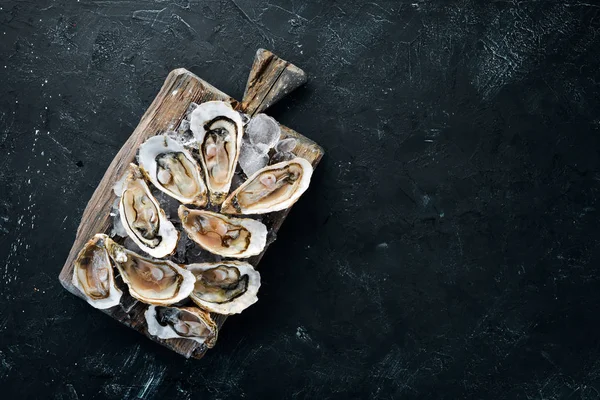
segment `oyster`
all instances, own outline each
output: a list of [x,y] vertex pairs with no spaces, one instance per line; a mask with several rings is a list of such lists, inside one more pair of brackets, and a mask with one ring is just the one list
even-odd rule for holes
[[199,166],[190,153],[177,141],[165,135],[159,135],[150,138],[143,143],[139,149],[138,161],[141,169],[150,181],[159,189],[184,204],[193,204],[199,207],[207,205],[207,190],[203,180]]
[[94,307],[100,309],[110,308],[119,304],[122,293],[115,285],[112,263],[106,248],[105,243],[107,236],[103,234],[96,234],[92,239],[87,242],[79,253],[75,262],[74,267],[72,283],[76,287],[84,294],[88,303]]
[[246,258],[261,253],[265,246],[266,242],[267,230],[266,226],[257,220],[241,218],[233,218],[220,214],[204,210],[195,210],[189,209],[182,205],[178,211],[184,229],[190,238],[206,250],[212,253],[227,257]]
[[227,315],[240,313],[258,300],[257,293],[261,284],[260,274],[249,263],[232,261],[226,261],[218,263],[189,264],[185,267],[196,276],[196,283],[190,297],[198,306],[209,311]]
[[243,131],[243,122],[240,114],[227,103],[222,101],[211,101],[200,104],[190,115],[190,128],[198,144],[202,166],[205,173],[207,187],[210,193],[210,199],[213,204],[221,204],[228,194],[239,156]]
[[160,207],[158,202],[152,195],[139,168],[134,164],[130,164],[129,168],[122,183],[120,193],[116,190],[117,194],[121,196],[119,203],[119,211],[122,224],[128,234],[143,251],[154,257],[159,258],[169,255],[175,250],[179,236],[178,232]]
[[151,305],[145,313],[145,317],[148,328],[148,333],[162,339],[171,339],[180,338],[193,340],[199,343],[204,343],[208,348],[212,348],[215,344],[217,339],[218,333],[217,325],[211,318],[209,313],[194,307],[181,307],[183,308],[158,306]]
[[295,203],[308,187],[313,170],[312,166],[307,160],[298,157],[288,161],[282,162],[262,168],[251,176],[226,199],[222,205],[221,212],[228,214],[261,214],[286,209]]
[[156,260],[144,257],[124,248],[110,239],[106,239],[106,247],[109,254],[119,271],[124,282],[128,285],[131,296],[145,303],[157,305],[169,305],[182,300],[189,296],[194,287],[195,279],[192,273],[167,260]]

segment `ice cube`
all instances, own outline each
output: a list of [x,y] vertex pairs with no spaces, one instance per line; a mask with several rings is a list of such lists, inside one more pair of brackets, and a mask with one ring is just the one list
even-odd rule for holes
[[156,188],[152,188],[151,192],[158,202],[160,206],[164,211],[167,217],[171,219],[176,219],[177,215],[177,211],[180,204],[177,200]]
[[119,207],[120,199],[118,196],[113,202],[112,206],[111,207],[110,216],[120,215],[119,214]]
[[240,166],[243,171],[247,176],[251,176],[255,172],[267,165],[269,159],[267,154],[262,153],[252,146],[248,145],[249,146],[242,146],[238,162]]
[[112,205],[111,210],[109,215],[112,217],[112,228],[109,234],[111,238],[116,236],[123,237],[127,237],[127,233],[121,222],[119,210],[119,204],[120,198],[116,198]]
[[259,144],[266,145],[269,149],[276,144],[281,134],[279,125],[275,119],[266,115],[261,113],[252,118],[246,127],[245,134],[251,143],[255,145]]
[[[196,142],[194,138],[193,133],[189,129],[189,125],[187,130],[181,130],[181,124],[179,131],[170,131],[166,132],[167,136],[172,139],[184,146],[193,148],[196,146]],[[184,121],[182,121],[183,126]]]
[[221,260],[221,257],[213,254],[203,249],[197,244],[190,239],[186,245],[186,250],[185,254],[188,264],[195,263],[213,262],[217,262]]
[[124,241],[122,246],[129,250],[137,253],[141,255],[144,255],[144,253],[138,245],[129,237],[127,237]]
[[119,197],[122,195],[124,188],[124,184],[126,180],[128,174],[128,170],[126,170],[113,186],[113,190],[116,196]]
[[288,152],[276,152],[270,159],[269,164],[274,164],[285,161],[288,161],[294,158],[296,158],[295,157],[294,153]]
[[259,143],[253,145],[252,146],[257,153],[262,154],[267,154],[271,148],[270,146],[265,144]]
[[179,240],[177,244],[175,254],[171,258],[171,260],[179,264],[184,264],[187,262],[187,258],[186,253],[189,240],[188,236],[184,233],[180,235]]
[[247,125],[250,120],[250,116],[249,115],[242,112],[239,112],[240,116],[241,116],[242,122],[244,126]]
[[178,129],[178,133],[183,134],[189,131],[190,125],[188,120],[187,119],[183,119],[180,124]]
[[275,149],[278,152],[291,152],[295,147],[297,142],[295,138],[287,138],[282,140],[281,140],[276,144]]
[[232,179],[230,191],[234,191],[244,182],[246,178],[242,175],[245,175],[241,172],[241,168],[237,170]]
[[117,212],[113,217],[113,225],[110,234],[111,237],[119,236],[120,237],[127,237],[127,233],[123,225],[122,225],[119,213]]
[[189,121],[191,114],[198,106],[198,104],[194,102],[191,102],[187,110],[185,115],[185,119],[186,119]]

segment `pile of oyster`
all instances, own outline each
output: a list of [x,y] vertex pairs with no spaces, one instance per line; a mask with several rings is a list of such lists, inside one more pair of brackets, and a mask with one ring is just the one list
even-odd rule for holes
[[279,125],[270,117],[260,114],[251,119],[235,110],[226,102],[210,101],[199,105],[192,103],[177,132],[168,132],[150,138],[139,147],[136,164],[132,164],[113,189],[117,195],[112,235],[98,234],[88,241],[78,255],[74,265],[73,282],[93,307],[104,309],[119,305],[123,290],[127,290],[132,297],[149,305],[145,315],[149,334],[162,339],[186,338],[213,348],[217,337],[217,326],[209,313],[228,315],[239,313],[256,302],[261,279],[259,274],[250,263],[240,260],[258,255],[264,250],[269,232],[261,218],[265,214],[289,208],[308,188],[313,168],[308,161],[293,154],[295,139],[280,139]]

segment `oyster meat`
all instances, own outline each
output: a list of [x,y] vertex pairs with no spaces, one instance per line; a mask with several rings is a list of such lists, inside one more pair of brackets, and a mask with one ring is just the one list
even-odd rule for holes
[[221,101],[209,101],[199,105],[190,115],[190,128],[198,144],[201,162],[206,178],[206,184],[210,193],[210,201],[214,204],[221,204],[228,194],[239,156],[243,131],[243,122],[240,114],[231,107],[229,103]]
[[110,256],[118,269],[124,282],[128,285],[131,296],[145,303],[157,305],[169,305],[180,301],[188,297],[193,289],[195,281],[194,275],[185,269],[167,260],[157,260],[141,256],[119,245],[110,239],[106,239],[106,247]]
[[232,261],[226,261],[217,263],[190,264],[185,267],[196,276],[196,283],[190,297],[198,306],[209,311],[221,314],[228,315],[240,313],[258,300],[257,293],[261,284],[260,274],[249,263]]
[[267,229],[265,225],[256,220],[244,218],[234,218],[204,210],[197,210],[189,209],[182,205],[178,211],[184,229],[190,238],[206,250],[212,253],[227,257],[240,258],[246,258],[261,253],[266,243]]
[[164,257],[170,254],[175,250],[179,236],[179,233],[168,219],[156,200],[152,195],[139,168],[134,164],[130,164],[123,180],[120,184],[120,192],[115,190],[120,197],[119,204],[120,219],[127,233],[142,250],[152,256],[158,258]]
[[212,348],[215,344],[217,339],[218,333],[217,325],[211,318],[209,313],[194,307],[168,307],[151,305],[145,313],[145,317],[148,328],[148,333],[162,339],[186,339],[193,340],[199,343],[204,343],[208,348]]
[[312,166],[307,160],[298,157],[291,160],[282,162],[262,168],[251,176],[226,199],[222,205],[221,212],[228,214],[262,214],[282,210],[288,208],[295,203],[306,190],[309,185],[313,170]]
[[84,294],[88,303],[94,307],[100,309],[110,308],[119,304],[122,293],[115,285],[112,263],[105,245],[107,236],[103,234],[96,234],[92,239],[87,242],[79,253],[75,262],[74,267],[72,283],[76,287]]
[[159,189],[184,204],[193,204],[199,207],[205,206],[208,200],[206,187],[202,177],[200,169],[197,163],[190,153],[179,143],[166,135],[159,135],[150,138],[143,143],[139,149],[138,161],[141,169],[150,181]]

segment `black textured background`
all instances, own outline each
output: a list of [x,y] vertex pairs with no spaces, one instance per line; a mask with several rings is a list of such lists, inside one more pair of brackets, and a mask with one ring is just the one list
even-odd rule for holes
[[[101,399],[368,398],[379,399],[596,399],[600,397],[599,212],[600,7],[589,1],[393,1],[209,0],[0,1],[0,391],[5,398]],[[258,304],[228,321],[216,347],[202,361],[185,360],[119,324],[63,290],[56,279],[72,243],[82,211],[110,161],[133,130],[170,70],[184,66],[234,97],[241,97],[254,53],[262,46],[307,70],[309,83],[269,111],[276,119],[320,143],[327,152],[308,193],[298,202],[261,265],[263,283]]]

